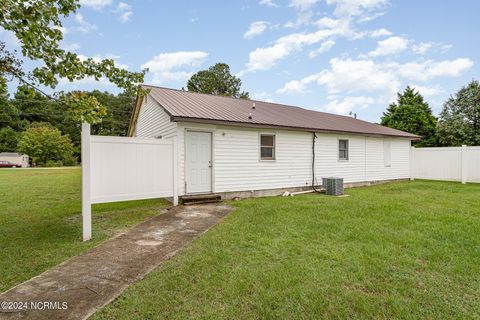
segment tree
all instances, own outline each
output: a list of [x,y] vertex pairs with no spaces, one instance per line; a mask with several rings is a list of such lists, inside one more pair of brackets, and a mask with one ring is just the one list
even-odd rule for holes
[[210,94],[247,99],[249,98],[249,93],[244,91],[240,92],[241,88],[241,79],[238,78],[230,73],[230,67],[224,63],[217,63],[206,70],[202,70],[193,75],[188,81],[187,86],[188,91]]
[[[5,76],[12,76],[18,79],[21,83],[30,85],[40,91],[37,85],[43,85],[55,89],[61,77],[73,81],[91,77],[97,80],[105,78],[132,95],[142,94],[139,84],[143,82],[145,70],[141,72],[129,72],[116,66],[112,59],[94,60],[93,58],[81,59],[77,54],[63,50],[59,45],[63,39],[62,27],[62,19],[75,12],[80,6],[77,0],[60,0],[56,1],[46,0],[1,0],[0,5],[0,27],[13,33],[19,41],[21,48],[22,55],[30,60],[39,61],[40,65],[31,72],[24,71],[22,67],[22,61],[16,58],[14,53],[6,49],[4,42],[0,42],[0,82],[4,82]],[[87,95],[76,94],[66,97],[60,92],[56,98],[68,106],[81,120],[93,123],[99,122],[102,114],[101,107],[95,99]]]
[[423,96],[417,91],[409,86],[402,92],[397,94],[397,102],[391,103],[381,118],[381,124],[388,127],[404,131],[421,136],[422,140],[413,143],[418,147],[430,146],[434,146],[437,144],[436,137],[436,125],[437,119],[433,116],[432,111],[428,104],[424,100]]
[[23,131],[28,122],[22,121],[20,113],[18,109],[13,105],[9,99],[6,83],[0,80],[0,129],[9,127],[12,129],[19,131]]
[[7,126],[0,129],[0,152],[15,152],[16,150],[19,138],[19,133],[10,127]]
[[127,134],[129,123],[133,109],[132,107],[135,101],[135,97],[125,93],[121,93],[116,95],[106,92],[101,92],[97,90],[87,93],[93,96],[103,105],[107,106],[107,113],[102,122],[96,125],[92,126],[92,134],[101,135],[125,136]]
[[18,145],[17,150],[30,156],[34,164],[42,166],[52,166],[71,165],[75,164],[74,151],[74,147],[68,135],[62,135],[59,130],[47,124],[41,123],[34,124],[22,134]]
[[473,145],[477,146],[480,145],[480,83],[473,79],[468,85],[461,88],[455,95],[450,97],[445,103],[439,119],[438,128],[438,137],[441,144],[447,146]]

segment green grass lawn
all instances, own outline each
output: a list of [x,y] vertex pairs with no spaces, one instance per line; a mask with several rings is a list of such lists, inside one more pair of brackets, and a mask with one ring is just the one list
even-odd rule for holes
[[167,202],[163,200],[133,201],[129,202],[93,205],[93,240],[88,242],[82,242],[81,203],[81,172],[79,168],[67,169],[0,169],[0,292],[4,291],[96,245],[100,242],[125,229],[142,221],[146,218],[160,213],[161,209],[166,207]]
[[436,182],[416,181],[395,183],[347,190],[350,197],[338,198],[314,194],[285,198],[281,197],[243,200],[231,203],[237,208],[222,222],[141,281],[125,291],[123,295],[95,315],[94,319],[182,319],[186,318],[247,319],[344,319],[353,318],[388,319],[480,319],[480,185]]

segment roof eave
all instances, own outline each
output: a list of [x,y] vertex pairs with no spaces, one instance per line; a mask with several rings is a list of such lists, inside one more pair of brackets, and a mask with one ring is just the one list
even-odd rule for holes
[[171,116],[171,121],[178,122],[202,123],[205,124],[215,124],[231,126],[251,128],[279,129],[296,131],[313,132],[325,133],[350,134],[356,134],[366,136],[375,136],[382,137],[387,136],[391,137],[402,138],[412,140],[421,140],[421,137],[414,135],[408,136],[389,134],[366,133],[362,132],[353,131],[337,130],[333,130],[313,128],[299,127],[276,125],[264,124],[241,122],[229,121],[213,119],[198,118],[178,116]]

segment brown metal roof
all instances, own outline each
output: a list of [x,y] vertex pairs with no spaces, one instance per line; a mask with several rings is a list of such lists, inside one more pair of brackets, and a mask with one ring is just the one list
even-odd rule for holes
[[[402,137],[417,140],[419,136],[398,130],[389,128],[350,117],[315,111],[298,107],[252,100],[241,99],[204,94],[145,85],[143,87],[150,90],[149,94],[162,106],[171,117],[173,121],[181,121],[207,123],[214,123],[250,127],[281,128],[305,131],[334,132],[341,132]],[[252,108],[255,103],[255,109]]]

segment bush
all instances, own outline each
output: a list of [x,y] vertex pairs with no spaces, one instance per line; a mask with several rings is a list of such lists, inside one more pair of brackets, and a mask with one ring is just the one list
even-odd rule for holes
[[29,155],[33,163],[40,166],[52,166],[75,165],[76,163],[74,156],[74,147],[68,135],[62,135],[60,130],[49,126],[34,125],[22,133],[22,135],[18,144],[18,151]]

